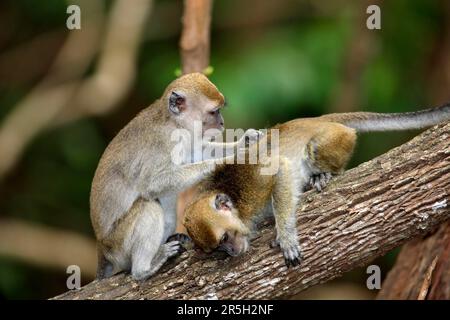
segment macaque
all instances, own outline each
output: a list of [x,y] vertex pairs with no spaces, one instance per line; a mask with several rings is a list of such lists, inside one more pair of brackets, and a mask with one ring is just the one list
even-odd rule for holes
[[[232,256],[239,256],[249,249],[249,238],[253,231],[256,221],[267,213],[272,213],[275,219],[276,238],[272,244],[280,247],[288,267],[297,265],[302,261],[296,226],[296,206],[302,192],[308,188],[313,187],[320,191],[329,181],[332,176],[341,173],[352,155],[356,141],[356,132],[417,129],[430,126],[450,119],[450,104],[439,107],[416,112],[385,114],[361,112],[326,115],[314,118],[297,119],[273,127],[279,131],[278,152],[272,152],[271,161],[279,161],[279,169],[275,174],[269,175],[262,174],[263,163],[249,164],[224,164],[217,166],[213,173],[200,183],[198,195],[185,211],[184,225],[195,246],[206,252],[221,250]],[[256,148],[262,144],[274,145],[270,132],[255,145],[249,148]]]
[[[193,157],[190,146],[192,137],[202,139],[206,131],[210,129],[223,130],[224,121],[220,112],[225,102],[224,97],[212,82],[199,72],[179,77],[167,86],[161,98],[143,110],[122,129],[109,144],[100,160],[93,180],[90,200],[91,218],[98,245],[98,278],[108,277],[122,270],[131,272],[133,278],[139,280],[150,277],[170,258],[180,252],[180,243],[184,238],[180,235],[173,237],[166,241],[174,233],[176,225],[176,199],[179,192],[195,184],[215,169],[220,159],[212,159],[192,163]],[[239,141],[221,145],[226,149],[236,148],[258,140],[261,133],[250,128]],[[187,135],[181,146],[184,152],[184,157],[180,163],[172,161],[172,151],[176,145],[180,147],[180,141],[172,141],[171,136],[176,129]],[[200,123],[202,130],[195,130],[195,123]]]

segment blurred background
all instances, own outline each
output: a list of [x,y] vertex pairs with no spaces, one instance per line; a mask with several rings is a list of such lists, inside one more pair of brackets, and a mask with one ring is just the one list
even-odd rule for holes
[[[61,0],[2,0],[0,4],[0,298],[14,299],[47,298],[66,291],[66,267],[74,263],[82,268],[82,285],[93,279],[96,265],[95,244],[89,217],[89,200],[90,185],[98,160],[110,140],[135,114],[158,98],[180,68],[179,42],[183,2],[175,0],[110,0],[81,0],[68,2]],[[356,111],[398,112],[411,111],[450,102],[450,0],[335,1],[313,0],[215,0],[213,9],[211,39],[211,66],[215,69],[210,77],[227,98],[229,106],[224,113],[227,128],[262,128],[297,117],[314,116],[326,113]],[[373,298],[376,293],[367,289],[365,268],[359,268],[338,279],[303,292],[298,298],[325,298],[358,299]],[[418,132],[362,134],[350,168],[379,155],[413,137]],[[66,26],[68,4],[78,4],[81,8],[81,30],[69,31]],[[366,7],[375,3],[381,7],[381,30],[368,30]],[[394,263],[397,249],[376,261],[384,277]]]

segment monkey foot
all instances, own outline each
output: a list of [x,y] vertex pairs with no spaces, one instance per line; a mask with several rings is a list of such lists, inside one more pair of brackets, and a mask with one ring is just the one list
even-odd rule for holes
[[324,173],[321,173],[316,175],[312,175],[309,182],[311,188],[315,188],[317,191],[321,192],[323,188],[325,188],[328,183],[331,179],[332,178],[332,174],[328,172]]
[[191,239],[188,235],[181,233],[176,233],[172,235],[167,238],[166,243],[174,241],[178,241],[180,245],[179,252],[180,253],[194,248],[193,243]]
[[176,256],[177,256],[183,252],[182,249],[180,242],[175,240],[176,241],[169,241],[164,244],[164,255],[165,257],[170,258]]
[[270,247],[272,248],[276,247],[280,247],[283,253],[286,266],[289,268],[290,266],[294,267],[300,264],[302,260],[302,257],[300,249],[298,245],[299,244],[291,245],[281,245],[278,239],[271,241]]

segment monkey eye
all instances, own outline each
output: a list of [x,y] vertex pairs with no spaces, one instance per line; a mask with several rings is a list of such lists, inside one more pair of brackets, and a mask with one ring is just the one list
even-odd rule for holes
[[210,115],[215,115],[219,113],[220,112],[219,108],[218,108],[214,110],[209,112]]
[[225,232],[220,241],[220,244],[222,244],[226,242],[227,242],[229,237],[228,238],[228,234],[229,233]]

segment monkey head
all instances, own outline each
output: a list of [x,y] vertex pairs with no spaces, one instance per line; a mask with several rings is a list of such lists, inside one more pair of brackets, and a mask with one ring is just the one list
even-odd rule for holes
[[230,256],[237,256],[247,251],[249,247],[248,236],[250,232],[248,228],[239,217],[238,212],[229,196],[225,194],[212,192],[202,196],[189,205],[185,211],[184,225],[189,235],[196,246],[208,253],[216,249],[227,252]]
[[214,84],[204,75],[200,73],[190,73],[182,76],[173,81],[167,88],[164,94],[163,98],[170,116],[180,127],[188,129],[192,134],[194,131],[194,123],[202,124],[202,135],[209,129],[215,129],[221,131],[224,129],[224,121],[220,112],[225,103],[224,97]]

